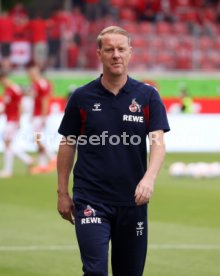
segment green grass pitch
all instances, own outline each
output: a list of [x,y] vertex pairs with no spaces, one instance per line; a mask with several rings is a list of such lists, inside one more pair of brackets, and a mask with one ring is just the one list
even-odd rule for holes
[[[178,77],[172,77],[172,76],[164,78],[160,77],[148,78],[143,78],[149,80],[154,81],[158,84],[161,96],[164,97],[179,97],[180,87],[184,85],[188,88],[189,92],[192,97],[219,97],[220,93],[220,81],[215,77],[192,77],[183,75]],[[48,75],[48,78],[52,81],[54,90],[54,96],[61,96],[65,97],[68,93],[68,89],[73,83],[77,87],[82,85],[94,79],[93,77],[89,76],[80,76],[82,77],[77,76],[73,73],[67,76],[57,75],[56,76],[52,74]],[[17,83],[28,86],[28,79],[24,76],[12,75],[12,77]],[[2,88],[0,88],[0,96],[2,92]],[[142,80],[141,77],[137,77],[137,79]],[[134,77],[133,75],[130,77]]]
[[[182,160],[186,162],[203,161],[210,162],[219,160],[219,154],[173,154],[169,153],[159,176],[153,197],[149,206],[149,246],[147,263],[144,276],[220,276],[219,262],[220,258],[220,183],[219,179],[208,180],[204,179],[193,180],[189,178],[176,179],[169,176],[168,171],[169,165],[173,162]],[[82,275],[80,257],[73,227],[58,216],[56,209],[56,173],[37,176],[28,176],[23,165],[16,160],[15,167],[15,175],[12,179],[0,180],[0,276],[7,276],[78,276]],[[2,156],[0,156],[0,167],[2,164]],[[108,274],[111,275],[111,269]]]

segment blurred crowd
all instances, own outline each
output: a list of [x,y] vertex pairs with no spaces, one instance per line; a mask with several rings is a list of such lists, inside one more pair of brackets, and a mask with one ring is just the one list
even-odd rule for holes
[[[73,67],[76,66],[75,61],[66,59],[67,64],[62,64],[61,59],[61,53],[64,52],[68,54],[68,52],[75,52],[71,54],[77,59],[80,42],[80,37],[82,30],[82,26],[85,19],[84,17],[78,8],[74,8],[71,12],[63,10],[62,7],[56,6],[51,12],[50,16],[47,18],[41,18],[42,11],[34,11],[34,14],[30,17],[24,6],[20,2],[11,9],[11,10],[2,12],[0,19],[0,34],[1,52],[2,66],[5,68],[10,67],[10,64],[21,66],[26,64],[32,59],[42,68],[48,67],[53,68],[58,68],[61,66],[69,66]],[[66,41],[64,46],[61,41]],[[65,50],[61,48],[65,46]]]
[[171,69],[181,69],[185,70],[196,69],[220,69],[220,0],[214,0],[112,0],[68,0],[69,6],[59,5],[53,6],[45,17],[41,10],[29,11],[22,3],[18,3],[9,10],[3,10],[0,15],[0,41],[1,49],[0,56],[2,67],[9,69],[13,67],[23,67],[31,60],[35,61],[42,69],[49,68],[82,68],[97,69],[98,65],[95,48],[95,37],[103,27],[114,24],[120,25],[130,31],[133,37],[134,57],[131,65],[135,68]]

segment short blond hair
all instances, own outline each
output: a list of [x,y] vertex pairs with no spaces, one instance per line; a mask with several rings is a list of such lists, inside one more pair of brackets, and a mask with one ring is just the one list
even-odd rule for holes
[[97,38],[97,40],[98,48],[101,49],[102,47],[102,38],[105,34],[110,33],[119,34],[123,35],[128,38],[128,43],[130,46],[131,42],[131,37],[129,33],[124,29],[120,27],[116,26],[111,26],[107,27],[100,32]]

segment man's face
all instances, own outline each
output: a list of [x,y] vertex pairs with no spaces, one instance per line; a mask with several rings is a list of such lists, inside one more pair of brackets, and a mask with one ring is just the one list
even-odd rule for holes
[[32,80],[34,80],[37,74],[37,69],[35,67],[31,67],[30,68],[29,67],[27,71],[28,77]]
[[6,86],[7,81],[6,77],[1,77],[0,80],[0,85],[4,87]]
[[125,36],[120,34],[108,33],[110,34],[105,34],[102,38],[102,48],[97,50],[97,54],[99,58],[103,65],[103,69],[104,73],[108,73],[109,74],[118,76],[120,75],[127,74],[127,70],[129,61],[131,56],[131,47],[128,42],[128,38]]

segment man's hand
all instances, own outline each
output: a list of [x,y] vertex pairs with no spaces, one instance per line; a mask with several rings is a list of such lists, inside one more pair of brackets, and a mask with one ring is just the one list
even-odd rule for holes
[[58,200],[57,207],[58,211],[63,219],[67,220],[72,224],[74,224],[74,205],[72,200],[69,195],[70,194],[63,194],[58,192]]
[[[57,207],[58,211],[63,218],[67,220],[71,223],[74,224],[74,205],[72,200],[69,195],[68,191],[68,187],[69,177],[71,170],[72,170],[76,147],[77,146],[71,146],[66,143],[61,143],[60,143],[60,144],[57,157],[57,166],[58,182],[58,186],[57,190],[58,194],[58,200]],[[66,138],[64,136],[61,141],[62,142],[64,138],[65,138],[64,141],[66,141]]]
[[149,133],[150,149],[149,165],[147,170],[144,176],[140,181],[137,186],[135,192],[135,201],[137,205],[142,205],[148,203],[153,194],[154,186],[155,181],[158,174],[161,166],[163,162],[165,155],[165,147],[163,139],[164,135],[164,134],[163,130],[156,130],[158,131],[151,132]]
[[135,192],[135,201],[137,205],[142,205],[148,203],[151,197],[152,197],[154,185],[154,181],[146,178],[147,177],[143,177],[137,186]]

